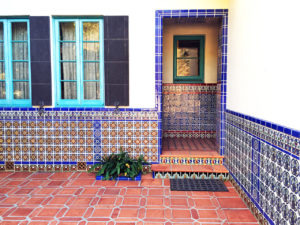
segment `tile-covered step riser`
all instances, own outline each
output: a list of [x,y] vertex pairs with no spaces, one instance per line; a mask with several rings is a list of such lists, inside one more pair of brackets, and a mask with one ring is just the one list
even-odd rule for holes
[[228,180],[229,178],[229,173],[216,173],[198,172],[163,172],[157,171],[159,172],[154,171],[153,173],[153,177],[155,178],[162,179],[183,179],[187,178],[196,179],[215,179]]
[[192,165],[223,165],[223,158],[213,158],[195,157],[162,157],[161,155],[160,159],[160,163],[163,164],[167,164]]

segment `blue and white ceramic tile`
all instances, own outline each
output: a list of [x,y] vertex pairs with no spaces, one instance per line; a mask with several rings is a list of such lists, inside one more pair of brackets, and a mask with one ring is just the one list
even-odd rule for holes
[[251,118],[227,111],[226,116],[226,138],[225,163],[233,177],[239,182],[246,193],[254,202],[257,207],[268,220],[270,224],[281,224],[294,225],[299,224],[300,208],[299,187],[300,183],[299,170],[299,155],[292,147],[299,141],[297,137],[271,128],[267,126],[262,125],[262,122],[258,123],[252,118]]

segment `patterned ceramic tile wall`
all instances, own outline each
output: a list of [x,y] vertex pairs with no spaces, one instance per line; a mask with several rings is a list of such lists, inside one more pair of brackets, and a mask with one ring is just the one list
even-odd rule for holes
[[159,146],[157,112],[153,111],[145,112],[130,111],[130,112],[123,111],[116,113],[112,111],[91,111],[47,110],[42,116],[36,110],[28,111],[11,110],[7,111],[3,110],[0,115],[0,168],[10,170],[40,170],[79,169],[86,169],[87,165],[93,164],[100,157],[107,154],[119,152],[121,146],[133,156],[145,155],[145,158],[150,162],[158,162],[159,154]]
[[216,125],[216,84],[163,84],[163,131],[164,137],[197,137],[206,138],[215,137]]
[[300,132],[295,131],[262,121],[240,114],[229,111],[226,114],[226,139],[225,162],[233,177],[243,189],[270,224],[291,225],[300,224],[300,200],[299,196],[300,186]]

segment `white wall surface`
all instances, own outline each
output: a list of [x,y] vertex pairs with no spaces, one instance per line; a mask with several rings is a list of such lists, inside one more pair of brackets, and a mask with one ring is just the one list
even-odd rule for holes
[[218,40],[219,24],[195,24],[168,24],[164,25],[163,32],[163,83],[173,83],[173,43],[174,35],[205,35],[205,48],[204,65],[204,83],[217,83],[217,78]]
[[71,15],[129,15],[129,44],[130,90],[130,107],[139,108],[151,108],[155,106],[155,63],[154,59],[155,49],[155,10],[166,9],[219,9],[228,8],[228,0],[153,0],[149,1],[133,0],[86,0],[82,1],[74,0],[50,0],[46,1],[28,0],[9,0],[0,6],[0,15],[30,15],[34,16]]
[[299,66],[300,62],[299,27],[299,3],[296,1],[253,0],[249,1],[241,0],[231,0],[229,4],[229,14],[228,81],[227,109],[235,111],[295,129],[300,131],[300,75]]

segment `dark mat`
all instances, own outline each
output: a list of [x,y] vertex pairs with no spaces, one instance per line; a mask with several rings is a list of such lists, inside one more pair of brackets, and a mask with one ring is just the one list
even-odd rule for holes
[[228,192],[227,188],[222,180],[214,179],[170,179],[170,187],[171,191],[204,191],[223,192]]

